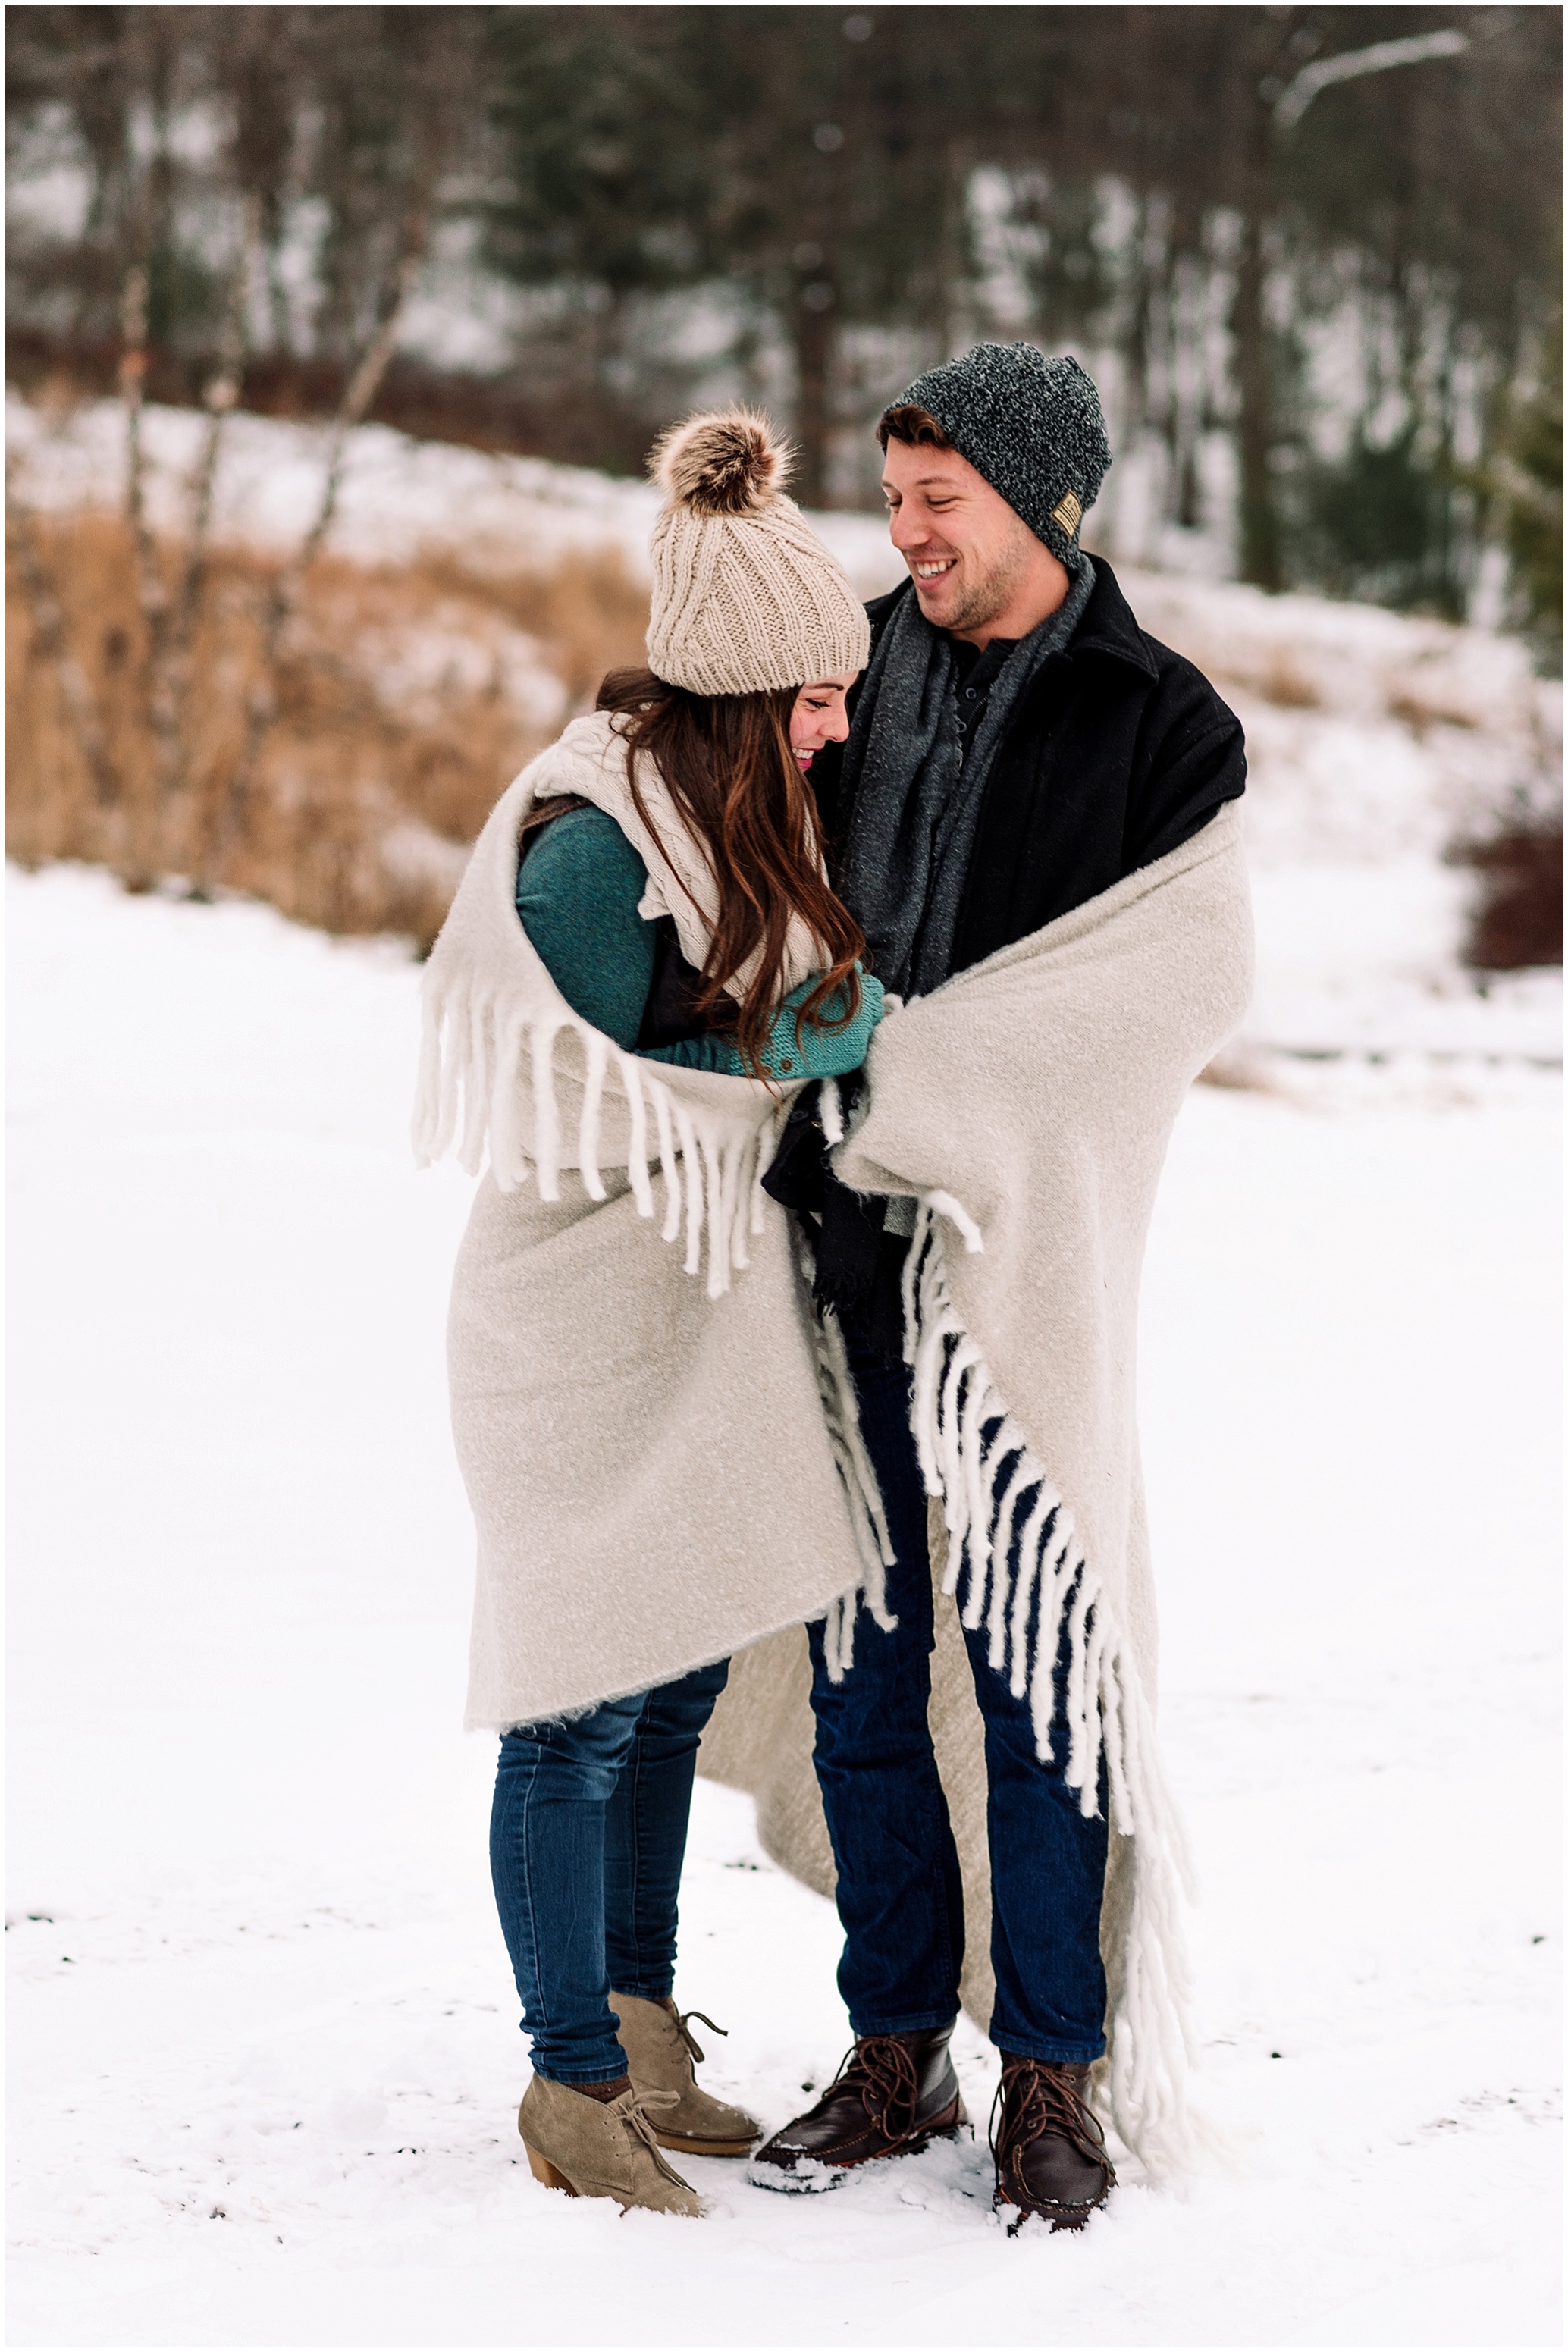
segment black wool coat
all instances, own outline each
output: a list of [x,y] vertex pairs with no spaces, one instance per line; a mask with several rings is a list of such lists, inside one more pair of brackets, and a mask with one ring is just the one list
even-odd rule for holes
[[[1047,659],[1016,710],[987,781],[958,924],[952,969],[961,971],[1028,935],[1180,845],[1245,788],[1246,766],[1241,724],[1194,666],[1139,628],[1109,564],[1096,557],[1094,589],[1068,648]],[[843,748],[833,744],[816,755],[809,773],[828,840],[831,871],[852,813],[839,802]],[[874,646],[900,596],[913,593],[908,583],[867,605]]]

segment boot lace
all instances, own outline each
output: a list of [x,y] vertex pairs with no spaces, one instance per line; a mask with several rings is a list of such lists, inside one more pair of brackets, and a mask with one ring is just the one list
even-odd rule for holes
[[689,2031],[689,2021],[695,2017],[721,2038],[728,2038],[727,2029],[721,2028],[706,2013],[694,2010],[683,2013],[672,2008],[669,2013],[679,2036],[694,2063],[704,2063],[705,2053]]
[[680,2177],[669,2164],[655,2136],[655,2130],[647,2110],[659,2111],[678,2107],[680,2096],[677,2093],[637,2090],[619,2113],[628,2131],[647,2145],[661,2175],[684,2186]]
[[847,2055],[813,2113],[826,2107],[836,2095],[850,2089],[858,2093],[870,2120],[878,2125],[889,2141],[898,2141],[913,2136],[919,2095],[919,2074],[912,2057],[904,2043],[895,2036],[869,2036],[858,2042]]
[[1059,2071],[1043,2063],[1025,2060],[1005,2071],[993,2104],[988,2137],[999,2176],[1005,2174],[1012,2158],[1039,2137],[1050,2135],[1065,2138],[1085,2160],[1108,2168],[1103,2134],[1098,2120]]

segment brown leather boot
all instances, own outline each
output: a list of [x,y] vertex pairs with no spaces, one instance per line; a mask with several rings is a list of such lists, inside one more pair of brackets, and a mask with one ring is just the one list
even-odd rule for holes
[[1086,2104],[1089,2065],[1039,2062],[1005,2053],[997,2101],[1002,2113],[998,2130],[993,2110],[992,2147],[996,2165],[995,2207],[1018,2208],[1014,2231],[1032,2213],[1047,2221],[1053,2231],[1081,2229],[1116,2184],[1100,2124]]
[[811,2109],[773,2137],[753,2157],[748,2177],[758,2185],[786,2190],[821,2190],[836,2187],[850,2169],[878,2159],[919,2152],[934,2137],[955,2137],[968,2123],[948,2048],[952,2024],[914,2033],[872,2036],[858,2040],[828,2089]]

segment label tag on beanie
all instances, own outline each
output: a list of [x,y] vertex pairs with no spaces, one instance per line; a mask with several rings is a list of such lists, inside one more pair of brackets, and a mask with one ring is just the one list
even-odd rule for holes
[[1058,524],[1070,538],[1076,533],[1082,516],[1083,509],[1076,494],[1068,489],[1053,510],[1051,519]]

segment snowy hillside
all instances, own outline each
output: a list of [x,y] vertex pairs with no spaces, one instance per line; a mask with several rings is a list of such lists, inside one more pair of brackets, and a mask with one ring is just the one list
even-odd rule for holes
[[[1319,1056],[1341,1057],[1334,1082],[1353,1090],[1369,1066],[1425,1086],[1435,1056],[1447,1067],[1562,1058],[1559,974],[1509,974],[1479,987],[1458,961],[1477,879],[1444,858],[1451,845],[1484,836],[1510,816],[1560,807],[1562,689],[1536,679],[1514,641],[1372,609],[1163,575],[1122,572],[1123,586],[1145,627],[1199,662],[1247,727],[1251,778],[1247,805],[1259,932],[1259,990],[1233,1070],[1287,1087],[1324,1090]],[[374,425],[354,434],[333,549],[363,564],[403,563],[417,552],[444,552],[471,570],[548,569],[572,551],[614,551],[640,578],[656,501],[651,488],[545,463],[413,440]],[[275,551],[294,545],[314,510],[325,440],[321,429],[237,414],[230,421],[216,498],[219,535]],[[22,495],[48,511],[114,503],[123,478],[123,421],[112,403],[52,420],[13,401],[6,416]],[[394,703],[477,667],[504,681],[521,724],[564,712],[568,700],[533,641],[516,632],[465,646],[435,614],[418,631],[361,648]],[[146,421],[153,517],[161,528],[178,529],[203,421],[188,412],[151,409]],[[868,596],[902,576],[881,522],[871,516],[814,517]],[[389,855],[451,859],[444,844],[406,829]]]
[[[1558,1081],[1522,1071],[1508,1099],[1440,1112],[1406,1099],[1319,1118],[1262,1095],[1197,1088],[1181,1116],[1151,1245],[1141,1349],[1143,1432],[1161,1603],[1164,1740],[1205,1888],[1194,1925],[1205,2101],[1238,2136],[1237,2174],[1156,2195],[1127,2163],[1117,2200],[1080,2240],[1005,2236],[991,2217],[984,2132],[995,2061],[968,2024],[957,2057],[980,2135],[814,2201],[768,2197],[718,2163],[691,2164],[717,2210],[700,2226],[565,2201],[529,2178],[513,2125],[527,2071],[484,1862],[491,1743],[459,1732],[473,1534],[451,1457],[441,1360],[446,1285],[471,1188],[449,1168],[416,1177],[406,1147],[417,975],[400,949],[333,941],[256,906],[174,904],[65,866],[11,879],[12,1256],[11,2342],[30,2346],[1090,2345],[1536,2346],[1557,2342],[1554,1383]],[[699,1787],[677,1992],[729,2027],[707,2074],[777,2126],[845,2049],[833,1914],[760,1855],[743,1799]]]

